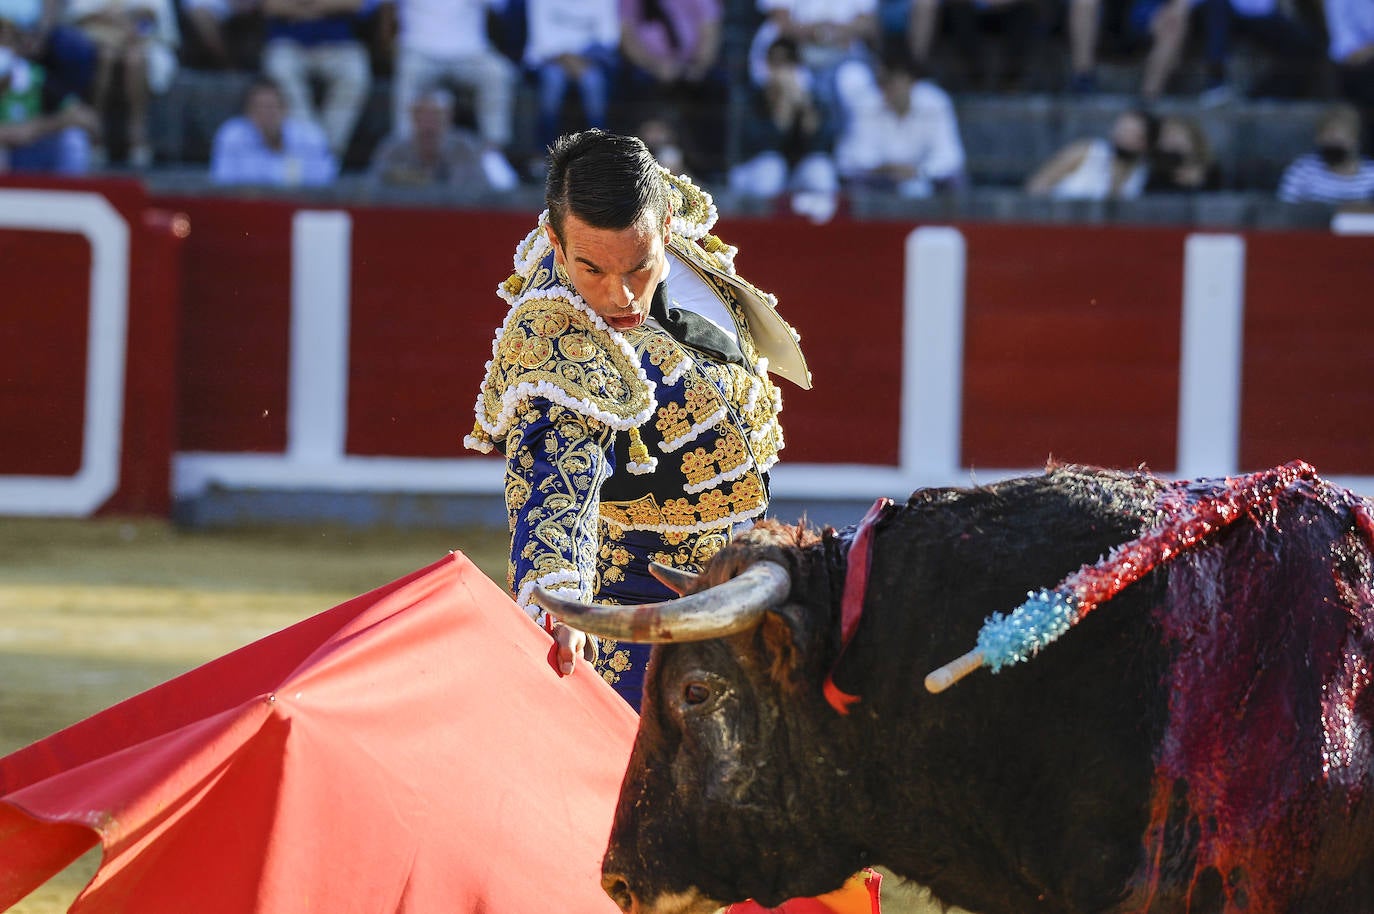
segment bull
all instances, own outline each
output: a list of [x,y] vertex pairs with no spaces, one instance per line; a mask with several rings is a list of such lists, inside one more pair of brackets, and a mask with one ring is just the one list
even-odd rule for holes
[[[701,914],[749,897],[767,905],[832,891],[863,866],[881,865],[928,888],[940,902],[988,914],[1046,912],[1374,913],[1374,649],[1374,522],[1369,503],[1305,470],[1262,493],[1246,479],[1169,482],[1147,473],[1053,465],[1044,473],[976,487],[921,490],[868,523],[836,531],[762,522],[716,555],[699,576],[663,575],[684,597],[651,607],[592,607],[541,594],[545,606],[572,624],[605,636],[658,642],[648,667],[641,719],[603,863],[603,885],[623,911],[657,914]],[[942,695],[921,686],[926,674],[973,645],[994,618],[1033,591],[1070,579],[1101,603],[1060,637],[992,675],[979,671]],[[1129,549],[1154,535],[1152,561]],[[846,590],[863,611],[850,629]]]

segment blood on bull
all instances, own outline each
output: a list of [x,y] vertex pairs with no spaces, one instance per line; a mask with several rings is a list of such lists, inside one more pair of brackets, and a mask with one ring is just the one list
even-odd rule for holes
[[[1374,647],[1374,509],[1299,462],[1244,478],[1170,482],[1147,473],[1064,466],[984,487],[918,490],[903,506],[877,507],[863,523],[836,532],[764,522],[725,548],[699,575],[667,579],[684,597],[652,606],[603,608],[540,596],[548,609],[591,633],[657,642],[646,678],[642,717],[603,866],[603,885],[624,911],[694,914],[750,897],[768,905],[834,890],[861,867],[880,864],[929,888],[940,902],[982,912],[1208,912],[1364,914],[1374,909],[1374,695],[1369,688]],[[922,685],[929,671],[935,688],[987,666],[938,696]]]

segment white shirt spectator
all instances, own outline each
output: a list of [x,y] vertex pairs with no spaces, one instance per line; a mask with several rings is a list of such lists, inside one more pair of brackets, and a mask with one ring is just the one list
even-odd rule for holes
[[507,0],[389,0],[394,3],[399,24],[396,61],[392,84],[392,134],[405,138],[410,132],[409,112],[412,104],[424,91],[449,82],[473,91],[478,133],[490,148],[493,167],[511,169],[497,150],[510,144],[518,73],[513,63],[491,46],[487,32],[487,9],[503,9]]
[[126,3],[121,0],[68,0],[64,14],[70,23],[80,23],[83,19],[111,10],[124,9],[143,10],[153,17],[153,31],[145,51],[148,87],[155,93],[161,94],[169,89],[178,68],[176,49],[180,43],[180,34],[172,0],[130,0]]
[[1361,159],[1357,171],[1348,175],[1334,172],[1313,152],[1299,157],[1286,168],[1281,179],[1278,193],[1279,199],[1285,202],[1315,202],[1335,204],[1374,201],[1374,160]]
[[799,25],[810,25],[824,23],[849,23],[864,15],[878,15],[878,0],[758,0],[757,9],[766,15],[775,11],[786,10],[793,22]]
[[1330,40],[1329,55],[1331,60],[1338,63],[1343,61],[1361,48],[1374,43],[1374,0],[1325,0],[1325,19]]
[[8,21],[26,30],[32,28],[38,24],[42,17],[44,0],[0,0],[0,18]]
[[273,149],[267,146],[260,131],[246,116],[235,116],[220,126],[214,138],[211,160],[211,178],[216,184],[233,185],[294,186],[298,185],[317,186],[330,184],[337,175],[337,165],[331,154],[325,132],[312,121],[288,117],[282,123],[281,149]]
[[871,68],[865,63],[852,61],[842,65],[837,74],[837,86],[846,124],[836,143],[835,156],[840,176],[851,179],[872,173],[886,166],[911,166],[916,178],[901,185],[902,195],[925,196],[932,191],[932,182],[953,179],[962,174],[965,158],[953,105],[947,93],[930,80],[918,80],[911,85],[908,111],[900,114],[890,106]]
[[[1051,196],[1056,199],[1105,200],[1112,197],[1113,166],[1114,155],[1111,143],[1101,137],[1090,140],[1080,164],[1056,184],[1051,192]],[[1148,176],[1148,167],[1142,163],[1135,166],[1122,184],[1116,195],[1118,199],[1135,199],[1142,195]]]
[[397,41],[400,47],[443,58],[454,58],[484,55],[491,50],[487,32],[487,9],[500,10],[505,8],[507,0],[402,0],[396,3],[399,26]]
[[527,0],[527,42],[524,57],[526,64],[537,65],[565,54],[582,55],[594,47],[617,48],[620,40],[620,26],[618,0]]

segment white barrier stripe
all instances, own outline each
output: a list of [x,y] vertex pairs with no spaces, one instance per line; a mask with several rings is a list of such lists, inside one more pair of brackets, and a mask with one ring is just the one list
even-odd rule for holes
[[351,216],[345,211],[300,211],[294,214],[292,230],[291,322],[287,454],[292,462],[323,464],[334,462],[344,455],[347,426],[350,291],[351,287]]
[[919,227],[906,236],[903,295],[902,369],[899,451],[901,469],[914,488],[922,479],[941,477],[956,472],[960,466],[962,414],[962,372],[964,341],[966,246],[963,233],[952,227]]
[[1185,241],[1176,474],[1181,477],[1222,476],[1238,472],[1239,451],[1245,255],[1245,243],[1240,235],[1192,234]]

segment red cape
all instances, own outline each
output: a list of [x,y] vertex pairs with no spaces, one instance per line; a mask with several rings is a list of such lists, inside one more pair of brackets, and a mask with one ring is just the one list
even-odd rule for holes
[[99,841],[104,847],[102,865],[71,912],[332,914],[441,911],[618,914],[599,884],[600,864],[637,723],[633,711],[585,665],[564,681],[551,664],[551,642],[503,592],[459,553],[202,666],[0,760],[0,910],[11,906]]

